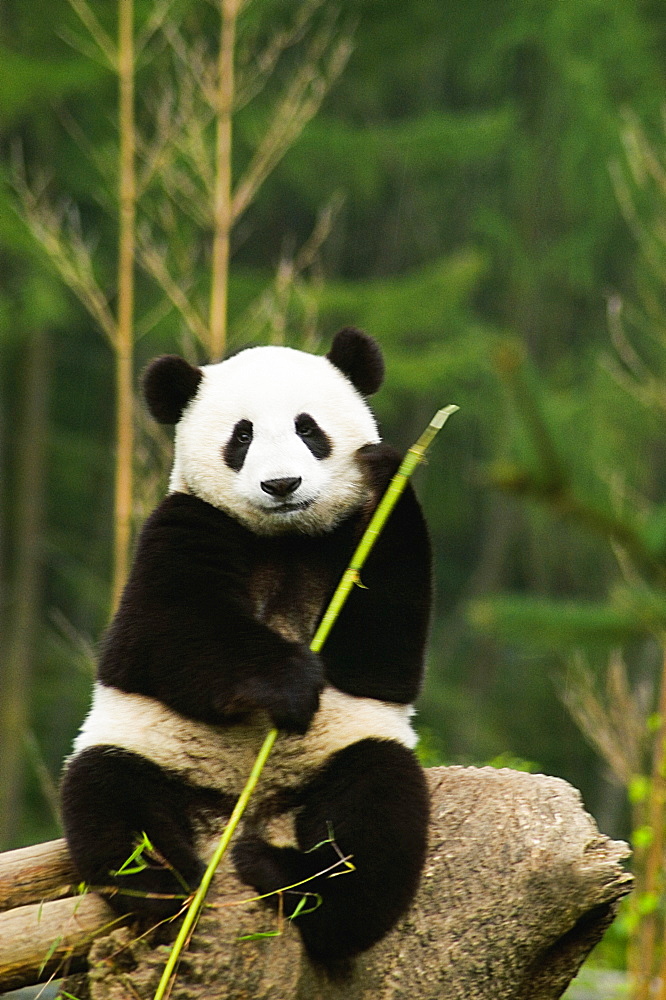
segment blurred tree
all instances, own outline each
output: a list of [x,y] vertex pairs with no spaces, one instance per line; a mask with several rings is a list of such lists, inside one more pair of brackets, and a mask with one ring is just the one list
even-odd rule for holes
[[[518,420],[507,457],[491,466],[492,483],[523,498],[545,504],[558,517],[574,521],[609,544],[615,561],[599,600],[571,599],[566,602],[513,595],[477,602],[471,609],[476,624],[500,635],[508,643],[541,649],[579,651],[567,673],[564,699],[577,722],[626,793],[631,804],[636,885],[625,924],[628,934],[632,1000],[666,996],[666,908],[664,902],[666,859],[666,510],[663,499],[666,474],[662,444],[666,429],[666,297],[666,143],[652,144],[633,114],[627,114],[623,134],[625,157],[612,164],[616,187],[627,218],[637,238],[641,263],[638,304],[624,309],[619,296],[609,300],[609,325],[615,352],[603,357],[587,386],[588,407],[556,397],[545,389],[519,351],[507,345],[497,356],[498,367],[508,387]],[[585,660],[609,649],[604,691]],[[596,422],[607,430],[601,435],[590,426],[588,410],[597,409]]]
[[21,457],[17,475],[16,497],[18,514],[15,533],[16,557],[16,576],[12,582],[3,670],[0,681],[0,844],[10,842],[19,830],[24,751],[29,739],[29,718],[30,688],[34,681],[32,670],[40,612],[39,601],[43,538],[44,457],[48,438],[48,415],[47,408],[50,361],[47,338],[39,328],[28,343],[19,451]]

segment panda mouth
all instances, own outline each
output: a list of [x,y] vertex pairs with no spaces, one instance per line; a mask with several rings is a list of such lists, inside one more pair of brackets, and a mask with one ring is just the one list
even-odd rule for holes
[[277,503],[265,509],[271,513],[280,514],[286,514],[306,510],[312,505],[313,501],[311,500],[300,500],[302,501],[297,501]]

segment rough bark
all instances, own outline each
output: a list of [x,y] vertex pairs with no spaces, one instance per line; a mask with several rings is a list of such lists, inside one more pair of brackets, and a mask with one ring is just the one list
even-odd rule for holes
[[[239,942],[240,935],[277,930],[277,920],[258,904],[242,902],[250,895],[228,870],[221,872],[171,993],[173,1000],[216,1000],[223,997],[264,1000],[459,1000],[549,1000],[560,996],[613,917],[618,901],[631,888],[631,877],[619,864],[628,853],[627,846],[604,837],[581,805],[578,792],[559,779],[495,769],[437,768],[429,772],[433,806],[430,853],[418,897],[408,915],[380,944],[357,960],[351,979],[330,983],[304,957],[296,928],[288,924],[280,937]],[[98,895],[72,896],[77,880],[62,840],[0,855],[0,919],[0,989],[8,989],[80,968],[88,953],[89,972],[67,982],[65,989],[81,1000],[151,1000],[170,946],[157,942],[155,934],[140,939],[131,927],[108,929],[114,916]]]
[[[258,904],[230,905],[249,895],[228,870],[221,873],[171,994],[172,1000],[214,1000],[225,997],[259,1000],[390,1000],[549,1000],[560,996],[612,919],[619,899],[630,890],[631,878],[618,863],[628,854],[627,846],[604,837],[581,805],[579,794],[561,779],[504,770],[450,767],[430,770],[433,807],[430,854],[418,897],[411,911],[383,941],[356,961],[351,979],[332,983],[304,958],[296,928],[288,924],[281,936],[240,942],[240,935],[276,930],[276,919]],[[152,997],[170,946],[136,939],[130,928],[122,928],[94,942],[90,954],[90,971],[86,980],[73,981],[67,989],[82,1000],[125,1000]]]
[[8,910],[30,903],[71,895],[73,885],[77,880],[64,840],[58,840],[10,851],[0,855],[0,911]]

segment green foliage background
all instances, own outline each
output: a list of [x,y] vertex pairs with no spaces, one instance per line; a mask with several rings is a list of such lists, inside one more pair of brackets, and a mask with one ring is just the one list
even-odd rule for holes
[[[611,645],[627,644],[629,665],[640,682],[654,687],[660,664],[654,633],[662,627],[661,608],[641,627],[632,613],[611,615],[606,598],[623,578],[607,538],[536,503],[505,493],[512,462],[539,464],[500,362],[507,341],[529,361],[536,391],[560,448],[559,460],[588,497],[618,476],[629,493],[655,505],[650,522],[655,551],[665,544],[663,422],[617,383],[605,361],[612,353],[606,311],[609,295],[639,303],[646,292],[645,263],[610,181],[612,163],[623,163],[622,122],[629,109],[659,149],[666,141],[660,124],[665,91],[666,15],[661,4],[644,0],[467,0],[416,0],[411,4],[352,0],[343,11],[356,24],[354,51],[343,77],[265,186],[236,234],[231,279],[231,329],[238,342],[245,336],[244,310],[271,278],[285,247],[303,245],[323,204],[340,194],[342,206],[318,260],[317,280],[310,274],[288,302],[287,338],[296,347],[303,343],[303,310],[316,309],[318,350],[341,324],[359,325],[380,339],[388,360],[388,380],[375,404],[387,438],[401,448],[410,444],[438,406],[455,401],[462,410],[448,425],[417,483],[432,530],[436,559],[437,602],[427,685],[419,708],[430,759],[472,763],[520,759],[576,783],[606,833],[627,835],[623,797],[559,700],[572,647],[583,647],[592,664],[602,664]],[[97,643],[107,620],[112,526],[113,371],[111,351],[77,302],[65,291],[18,214],[11,162],[21,156],[35,185],[45,175],[52,198],[69,206],[94,248],[98,278],[112,296],[117,227],[98,165],[114,163],[115,84],[112,75],[69,42],[82,31],[68,3],[6,0],[0,11],[0,129],[2,144],[0,203],[0,578],[4,634],[11,622],[16,580],[17,479],[28,344],[37,331],[45,336],[49,375],[46,488],[40,543],[40,607],[30,675],[32,751],[26,755],[24,791],[8,846],[49,838],[59,831],[44,791],[56,777],[87,704],[91,678],[88,651]],[[241,28],[245,53],[288,20],[293,5],[284,0],[253,1]],[[240,172],[289,58],[259,100],[237,115],[235,155]],[[657,287],[635,332],[658,376],[665,366]],[[177,318],[167,313],[138,342],[137,372],[151,356],[182,346]],[[214,40],[213,10],[200,0],[174,0],[172,16],[184,31]],[[169,59],[159,55],[138,70],[138,92],[147,100],[163,86]],[[159,291],[138,273],[138,299],[144,311],[159,304]],[[529,596],[531,605],[485,602],[498,594]],[[95,6],[113,33],[114,4]],[[178,235],[184,255],[195,240],[185,227]],[[140,455],[164,487],[163,467]],[[646,218],[657,211],[656,195],[645,196]],[[151,12],[150,0],[138,0],[139,21]]]

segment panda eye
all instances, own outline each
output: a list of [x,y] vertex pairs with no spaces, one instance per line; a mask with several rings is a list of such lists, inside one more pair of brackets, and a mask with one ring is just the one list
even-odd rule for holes
[[295,429],[297,434],[316,459],[325,459],[330,455],[332,448],[328,437],[313,417],[306,413],[303,413],[295,418]]
[[232,433],[233,442],[239,445],[249,445],[253,438],[253,426],[250,421],[245,419],[237,422]]
[[234,471],[238,472],[242,467],[247,453],[253,438],[253,426],[250,420],[242,419],[236,423],[229,439],[223,451],[224,462]]
[[295,430],[299,437],[303,438],[312,436],[317,426],[315,421],[307,414],[300,414],[295,420]]

